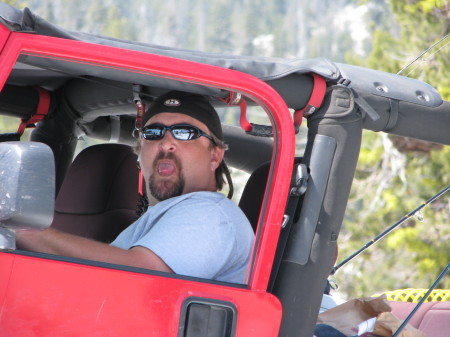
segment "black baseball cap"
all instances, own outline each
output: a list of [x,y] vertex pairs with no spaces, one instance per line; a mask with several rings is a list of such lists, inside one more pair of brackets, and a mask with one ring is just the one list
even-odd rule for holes
[[145,125],[150,118],[160,113],[178,113],[187,115],[196,119],[206,125],[209,129],[218,139],[223,140],[223,136],[220,118],[214,108],[206,98],[202,95],[178,91],[170,91],[160,96],[154,101],[151,104],[143,116],[142,121],[142,125]]

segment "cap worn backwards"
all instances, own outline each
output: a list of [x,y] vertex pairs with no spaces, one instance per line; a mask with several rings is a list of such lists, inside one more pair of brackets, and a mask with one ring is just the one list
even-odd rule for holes
[[221,140],[223,140],[222,128],[219,116],[214,108],[204,96],[187,92],[171,91],[158,97],[149,107],[143,116],[142,122],[143,126],[152,117],[160,113],[178,113],[187,115],[196,119],[206,125],[215,136]]

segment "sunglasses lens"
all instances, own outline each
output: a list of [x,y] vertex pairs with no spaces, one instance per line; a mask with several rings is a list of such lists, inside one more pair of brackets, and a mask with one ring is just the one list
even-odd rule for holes
[[199,138],[200,136],[199,130],[194,127],[188,126],[174,126],[176,127],[172,127],[172,133],[174,137],[175,138],[181,140],[191,140]]
[[150,124],[152,125],[145,126],[142,130],[142,137],[147,140],[159,140],[163,138],[165,134],[166,130],[170,130],[174,138],[180,140],[193,140],[198,138],[204,136],[210,139],[210,136],[206,134],[196,127],[191,125],[179,124],[174,125],[170,126],[166,126],[158,124]]
[[157,140],[162,138],[164,134],[164,128],[163,128],[156,126],[150,126],[152,125],[145,127],[143,130],[143,138],[147,140]]

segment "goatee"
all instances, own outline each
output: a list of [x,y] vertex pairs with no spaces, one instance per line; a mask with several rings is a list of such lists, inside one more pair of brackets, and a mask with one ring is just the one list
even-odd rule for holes
[[174,181],[161,178],[158,180],[155,173],[150,176],[148,185],[151,193],[153,197],[160,201],[162,201],[173,197],[180,196],[183,192],[185,184],[185,180],[181,173],[181,164],[178,158],[171,152],[165,153],[161,151],[157,156],[153,164],[153,173],[158,171],[157,170],[158,161],[164,159],[169,159],[174,161],[177,169],[177,179]]

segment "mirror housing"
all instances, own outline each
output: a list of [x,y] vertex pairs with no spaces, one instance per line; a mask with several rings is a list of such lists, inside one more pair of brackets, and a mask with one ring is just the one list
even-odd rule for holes
[[51,149],[43,143],[31,142],[2,142],[0,146],[0,249],[13,251],[16,247],[14,230],[31,228],[44,229],[49,227],[53,220],[55,197],[55,170],[54,157]]

